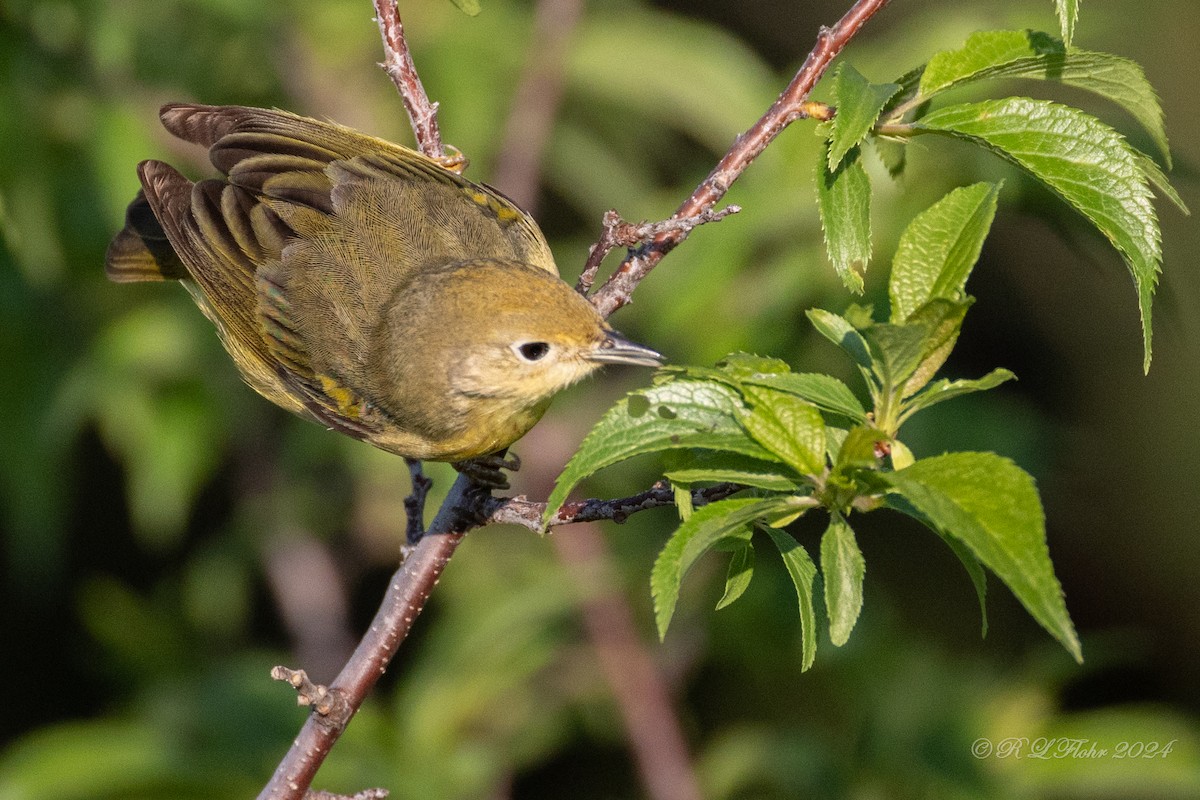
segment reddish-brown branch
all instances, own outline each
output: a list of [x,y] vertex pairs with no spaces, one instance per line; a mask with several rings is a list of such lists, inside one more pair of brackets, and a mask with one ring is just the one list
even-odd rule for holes
[[396,0],[373,0],[377,21],[382,37],[385,59],[381,65],[397,87],[408,115],[419,149],[425,154],[440,161],[446,161],[447,157],[441,138],[437,117],[437,104],[430,101],[425,91],[410,54]]
[[350,659],[325,694],[332,696],[328,714],[311,713],[271,780],[259,795],[259,800],[302,800],[317,770],[367,695],[381,676],[420,613],[445,566],[467,530],[477,523],[464,517],[460,510],[474,505],[472,485],[468,478],[460,475],[425,536],[412,549],[392,578],[389,587],[369,628]]
[[603,229],[600,239],[590,248],[588,258],[575,287],[576,291],[585,295],[590,291],[601,263],[610,251],[617,247],[630,247],[652,241],[661,234],[674,232],[685,238],[697,226],[722,219],[726,216],[740,212],[741,208],[734,204],[718,211],[707,210],[693,217],[672,218],[657,222],[630,223],[623,220],[615,210],[610,210],[603,215]]
[[[694,217],[712,209],[749,165],[791,122],[807,116],[817,108],[807,103],[809,95],[832,61],[859,31],[865,23],[887,4],[889,0],[860,0],[831,28],[821,27],[816,44],[795,76],[768,111],[746,132],[737,137],[733,146],[699,186],[677,209],[673,218]],[[683,241],[688,234],[682,230],[670,230],[660,234],[650,243],[626,259],[606,282],[590,299],[599,312],[607,317],[629,302],[633,291],[666,254]]]

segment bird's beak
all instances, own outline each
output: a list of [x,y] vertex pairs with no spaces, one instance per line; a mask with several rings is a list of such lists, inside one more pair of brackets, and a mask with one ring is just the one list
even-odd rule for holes
[[591,360],[603,363],[623,364],[655,367],[661,365],[663,361],[663,356],[654,350],[631,341],[613,331],[609,331],[602,342],[586,356]]

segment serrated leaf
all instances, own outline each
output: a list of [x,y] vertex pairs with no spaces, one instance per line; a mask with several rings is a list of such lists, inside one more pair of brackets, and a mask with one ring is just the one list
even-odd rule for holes
[[1008,586],[1033,617],[1078,660],[1082,660],[1079,642],[1065,605],[1060,584],[1054,574],[1046,542],[1043,511],[1032,477],[1009,460],[992,453],[960,452],[919,460],[906,469],[878,475],[945,535],[958,539]]
[[979,379],[967,380],[953,380],[943,379],[931,383],[922,391],[908,400],[902,419],[905,419],[913,413],[951,399],[968,394],[992,389],[1009,380],[1013,380],[1017,377],[1008,369],[996,369]]
[[742,352],[734,352],[723,357],[715,366],[719,369],[730,373],[738,379],[766,374],[789,373],[791,369],[789,365],[781,359]]
[[1151,356],[1151,304],[1161,260],[1160,232],[1146,176],[1136,162],[1133,149],[1115,130],[1079,110],[1046,101],[1021,97],[951,106],[932,112],[914,125],[917,130],[943,133],[978,142],[1029,171],[1085,216],[1105,235],[1125,258],[1138,293],[1144,340],[1144,369],[1148,370]]
[[892,322],[902,322],[928,301],[935,298],[959,299],[971,270],[977,261],[995,214],[1000,184],[979,183],[955,189],[916,216],[901,235],[894,258],[889,283]]
[[863,330],[862,334],[868,345],[872,358],[872,371],[884,389],[898,389],[906,383],[917,368],[923,356],[928,332],[926,326],[914,324],[877,324]]
[[845,383],[831,376],[819,373],[790,373],[747,376],[743,379],[748,384],[766,387],[798,396],[804,399],[823,410],[835,413],[858,422],[865,420],[866,412],[862,405]]
[[816,330],[828,339],[848,353],[858,366],[870,369],[872,365],[872,358],[865,339],[844,317],[819,309],[809,309],[806,314]]
[[817,571],[816,567],[804,547],[786,532],[768,527],[767,532],[782,556],[785,566],[797,592],[801,625],[802,651],[802,671],[807,671],[814,663],[817,644],[815,607],[813,597],[813,586]]
[[848,153],[862,142],[877,120],[890,99],[902,89],[899,83],[872,84],[848,62],[841,62],[835,73],[833,83],[833,103],[837,109],[832,124],[827,153],[827,171],[835,172]]
[[886,506],[912,517],[936,532],[958,558],[966,571],[976,593],[981,612],[981,636],[986,637],[988,626],[986,603],[987,585],[985,572],[979,561],[967,546],[957,539],[944,533],[927,518],[918,511],[903,497],[896,495],[889,495],[885,500]]
[[777,458],[750,439],[738,421],[744,408],[740,394],[735,388],[718,382],[681,379],[668,381],[634,393],[620,401],[604,415],[584,440],[560,476],[549,498],[545,520],[550,519],[578,483],[598,470],[637,455],[666,450],[696,448],[730,451],[771,462]]
[[825,451],[824,422],[817,407],[791,394],[759,386],[745,386],[743,391],[752,408],[742,413],[739,421],[756,441],[793,469],[804,475],[818,475],[825,469]]
[[764,461],[739,454],[721,451],[694,450],[680,452],[670,459],[664,476],[673,482],[691,484],[704,481],[727,482],[773,491],[794,491],[800,488],[803,478],[778,461]]
[[1046,34],[1032,31],[989,31],[970,35],[961,49],[938,53],[930,60],[921,78],[920,91],[922,96],[928,97],[966,83],[990,79],[1027,79],[1053,81],[1077,87],[1101,96],[1126,110],[1150,135],[1170,166],[1170,154],[1161,105],[1155,91],[1140,65],[1129,59],[1106,53],[1066,49],[1062,42]]
[[480,0],[451,0],[452,3],[464,13],[470,16],[477,16],[481,11]]
[[1075,25],[1078,18],[1080,0],[1055,0],[1056,8],[1060,21],[1063,40],[1067,47],[1071,47]]
[[1145,154],[1135,149],[1134,156],[1139,167],[1153,186],[1185,215],[1190,216],[1190,210],[1163,171],[1154,160]]
[[697,559],[724,538],[739,534],[745,535],[749,526],[756,520],[792,512],[791,501],[785,497],[767,498],[734,498],[717,501],[697,509],[672,535],[657,558],[651,574],[651,588],[654,601],[656,622],[661,639],[665,634],[677,604],[679,588],[683,577]]
[[972,297],[962,301],[955,301],[939,298],[927,302],[910,315],[907,325],[922,325],[926,331],[919,364],[905,383],[901,396],[908,397],[925,386],[944,363],[955,345],[967,310],[973,302]]
[[845,644],[861,611],[863,598],[862,589],[865,570],[865,561],[857,544],[853,530],[841,515],[835,513],[822,537],[820,547],[821,570],[824,586],[824,599],[830,622],[830,636],[835,647]]
[[729,562],[724,593],[714,609],[720,610],[731,604],[741,597],[750,584],[753,575],[754,561],[755,556],[753,546],[748,542],[733,552]]
[[861,271],[865,270],[871,255],[871,224],[870,219],[871,189],[870,182],[862,162],[860,150],[856,147],[850,151],[835,170],[829,169],[827,156],[822,154],[817,173],[817,186],[818,208],[828,255],[844,285],[852,292],[862,294],[864,286]]

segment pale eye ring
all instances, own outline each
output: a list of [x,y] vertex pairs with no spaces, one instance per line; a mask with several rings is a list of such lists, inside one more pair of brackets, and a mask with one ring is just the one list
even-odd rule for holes
[[514,350],[522,360],[529,362],[535,362],[541,360],[550,352],[551,347],[549,343],[540,341],[535,341],[531,342],[525,342],[514,346]]

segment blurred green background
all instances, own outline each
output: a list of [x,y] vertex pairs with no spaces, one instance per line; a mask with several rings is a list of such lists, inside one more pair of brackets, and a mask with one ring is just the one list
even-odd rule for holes
[[[470,533],[397,661],[318,777],[318,787],[348,792],[384,785],[398,798],[643,798],[626,730],[580,614],[590,591],[624,599],[645,652],[660,665],[706,798],[1192,798],[1200,796],[1200,564],[1195,507],[1200,468],[1197,224],[1162,207],[1165,259],[1151,374],[1142,377],[1135,294],[1116,253],[1058,201],[996,160],[964,147],[919,141],[906,177],[892,184],[876,169],[875,252],[867,299],[884,303],[885,267],[903,223],[954,184],[1004,177],[1001,214],[969,288],[978,299],[946,373],[969,378],[1004,365],[1021,381],[938,409],[906,439],[918,457],[952,449],[995,449],[1037,476],[1048,515],[1049,545],[1088,659],[1077,667],[993,579],[988,637],[981,639],[975,594],[942,542],[900,518],[866,518],[858,531],[868,566],[865,612],[848,646],[835,650],[824,637],[814,670],[801,676],[794,595],[780,564],[764,556],[747,596],[715,613],[724,566],[708,559],[687,582],[672,633],[659,645],[651,618],[647,575],[674,519],[665,509],[604,530],[609,552],[564,561],[552,541],[502,527]],[[0,670],[5,722],[0,738],[0,798],[247,798],[262,786],[303,719],[287,687],[267,680],[269,666],[283,662],[329,681],[370,616],[398,556],[408,478],[402,461],[280,413],[241,384],[211,328],[178,286],[107,284],[102,253],[136,188],[135,163],[153,156],[206,175],[203,154],[171,140],[157,124],[158,105],[173,100],[279,106],[410,143],[404,111],[384,73],[368,0],[0,0]],[[565,56],[563,101],[544,153],[537,207],[565,278],[574,279],[609,207],[631,220],[665,218],[787,82],[824,24],[841,16],[846,1],[591,2]],[[802,311],[816,305],[840,311],[849,301],[824,259],[811,187],[818,140],[804,122],[785,133],[727,196],[743,213],[698,231],[642,287],[615,324],[680,363],[709,363],[734,348],[853,378],[847,364],[809,330]],[[401,3],[417,65],[440,110],[444,137],[472,158],[468,177],[486,181],[500,160],[507,111],[534,40],[532,2],[485,0],[483,15],[469,19],[444,0]],[[1200,207],[1194,58],[1200,15],[1193,0],[1098,0],[1084,5],[1076,44],[1138,59],[1162,95],[1184,200]],[[1049,0],[1000,3],[896,0],[846,52],[871,80],[888,81],[980,28],[1058,28]],[[570,391],[516,451],[527,460],[514,488],[540,492],[602,409],[647,375],[614,371]],[[1159,758],[974,758],[978,738],[1074,737],[1096,746],[1175,741]],[[645,487],[656,465],[637,462],[594,479],[590,492],[612,496]],[[1024,84],[1014,88],[1079,103],[1149,147],[1132,121],[1085,95]],[[795,532],[813,546],[822,523],[809,520]],[[436,465],[429,469],[443,492],[452,473]]]

